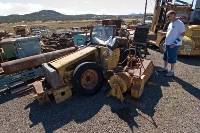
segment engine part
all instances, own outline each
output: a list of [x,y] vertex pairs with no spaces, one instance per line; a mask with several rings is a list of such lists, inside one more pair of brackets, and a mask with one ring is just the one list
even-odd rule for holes
[[130,74],[126,72],[122,73],[124,72],[119,72],[114,75],[112,76],[111,77],[108,82],[109,82],[111,88],[112,88],[109,94],[108,95],[108,96],[111,95],[118,98],[119,99],[123,102],[124,100],[123,94],[126,92],[127,92],[128,88],[129,90],[131,85],[131,79],[130,81],[131,77]]
[[130,92],[131,97],[137,99],[141,96],[142,92],[143,94],[144,86],[152,74],[153,70],[153,65],[152,61],[144,59],[140,65],[133,68],[125,67],[127,69],[123,70],[125,71],[119,72],[110,77],[109,81],[110,87],[111,85],[111,90],[109,93],[109,95],[116,97],[122,101],[123,103],[124,99],[124,96],[122,95],[126,92]]

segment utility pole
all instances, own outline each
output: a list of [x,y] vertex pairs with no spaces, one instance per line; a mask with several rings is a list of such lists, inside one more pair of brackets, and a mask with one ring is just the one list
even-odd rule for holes
[[147,4],[147,0],[146,0],[145,5],[145,9],[143,21],[143,24],[145,24],[146,12]]

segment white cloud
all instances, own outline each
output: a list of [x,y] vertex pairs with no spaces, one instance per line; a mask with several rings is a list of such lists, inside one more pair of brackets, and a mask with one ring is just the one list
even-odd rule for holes
[[44,7],[44,6],[40,4],[34,4],[30,3],[26,4],[18,3],[4,3],[0,2],[0,7],[1,7],[0,11],[0,15],[4,16],[12,14],[17,14],[21,15],[30,13],[39,11],[45,8]]
[[81,9],[83,10],[77,10],[76,8],[76,11],[73,7],[71,8],[61,8],[63,9],[59,8],[54,8],[48,7],[47,10],[53,10],[63,14],[71,15],[84,14],[101,14],[103,13],[99,11],[95,12],[90,10]]
[[28,12],[33,13],[31,12],[39,11],[45,8],[44,5],[36,4],[28,3],[30,4],[24,5],[23,4],[23,8],[28,10]]
[[82,4],[88,4],[92,2],[89,1],[84,1],[86,2],[82,2]]
[[101,9],[100,12],[108,10],[106,9]]
[[77,1],[75,0],[71,1],[66,3],[77,3]]
[[77,1],[76,0],[72,0],[69,2],[65,2],[71,4],[77,3]]
[[[19,14],[21,15],[39,11],[42,10],[54,10],[63,14],[69,15],[84,14],[88,14],[88,13],[101,15],[100,14],[118,15],[123,14],[140,13],[144,13],[145,4],[145,0],[142,0],[139,2],[131,0],[126,0],[126,2],[122,2],[121,0],[115,0],[114,2],[105,0],[100,0],[102,1],[96,0],[84,0],[86,1],[78,0],[68,0],[70,1],[62,0],[51,1],[49,0],[27,0],[23,2],[4,3],[0,1],[0,15],[4,16],[12,14]],[[153,9],[152,5],[156,3],[152,0],[151,0],[151,4],[149,1],[148,3],[147,12],[152,13]]]

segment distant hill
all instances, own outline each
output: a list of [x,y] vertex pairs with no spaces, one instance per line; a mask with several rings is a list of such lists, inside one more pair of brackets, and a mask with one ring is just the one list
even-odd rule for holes
[[41,10],[41,11],[28,14],[22,15],[14,14],[6,16],[0,16],[0,23],[10,23],[19,22],[26,21],[24,22],[39,21],[47,21],[51,20],[58,21],[75,20],[87,20],[92,19],[96,20],[101,19],[118,18],[126,18],[132,16],[142,16],[142,14],[136,14],[122,15],[117,15],[119,16],[113,15],[99,15],[91,14],[73,15],[65,15],[55,11],[51,10]]

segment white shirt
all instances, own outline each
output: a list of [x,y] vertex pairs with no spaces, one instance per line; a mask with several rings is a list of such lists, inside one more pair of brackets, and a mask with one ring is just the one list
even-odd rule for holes
[[174,43],[174,41],[175,41],[178,43],[173,45],[178,46],[182,45],[182,38],[181,41],[177,41],[175,40],[181,36],[181,33],[185,32],[185,26],[183,22],[177,19],[176,21],[172,22],[169,24],[166,36],[165,43],[166,45],[170,45]]

